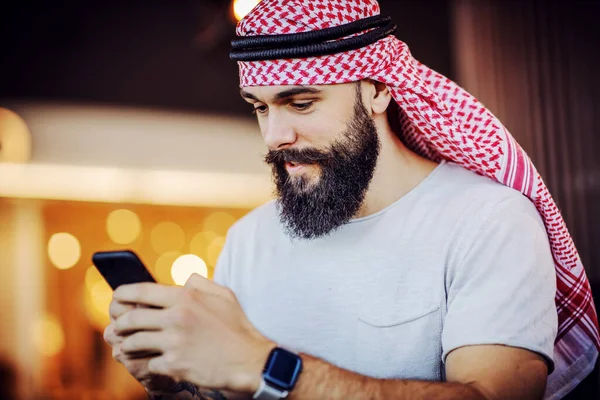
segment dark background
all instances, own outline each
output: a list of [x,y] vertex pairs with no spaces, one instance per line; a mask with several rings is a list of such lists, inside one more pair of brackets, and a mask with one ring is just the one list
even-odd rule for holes
[[[0,98],[19,98],[133,105],[233,114],[249,113],[249,108],[239,99],[237,64],[228,57],[230,39],[234,34],[235,26],[229,8],[230,2],[213,0],[79,1],[68,0],[57,2],[14,1],[2,6],[0,13]],[[444,0],[384,0],[380,2],[382,13],[391,15],[398,25],[397,36],[410,45],[413,55],[429,66],[448,76],[453,77],[450,57],[449,4]]]

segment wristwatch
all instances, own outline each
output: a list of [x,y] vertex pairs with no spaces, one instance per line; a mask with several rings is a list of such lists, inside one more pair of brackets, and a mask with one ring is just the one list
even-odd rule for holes
[[270,353],[262,373],[262,378],[260,386],[252,398],[258,400],[279,400],[287,397],[289,393],[294,387],[302,370],[302,360],[299,355],[283,348],[279,347],[275,347]]

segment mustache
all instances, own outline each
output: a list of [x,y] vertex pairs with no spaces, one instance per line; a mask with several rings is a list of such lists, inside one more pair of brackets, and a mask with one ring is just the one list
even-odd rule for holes
[[305,149],[292,149],[270,150],[265,157],[265,163],[272,165],[281,165],[287,162],[290,162],[300,164],[321,164],[326,162],[332,158],[331,153],[313,148],[307,148]]

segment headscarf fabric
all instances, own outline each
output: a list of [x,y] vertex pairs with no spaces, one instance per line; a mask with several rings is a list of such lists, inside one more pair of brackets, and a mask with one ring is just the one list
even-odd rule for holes
[[[558,399],[570,391],[593,369],[600,347],[600,340],[597,317],[588,280],[577,251],[559,210],[529,157],[499,120],[476,99],[457,84],[414,59],[405,43],[390,35],[367,46],[334,54],[310,57],[248,61],[239,61],[240,87],[280,85],[321,85],[346,83],[369,79],[385,83],[399,107],[402,140],[410,149],[434,161],[448,160],[519,191],[533,202],[544,222],[554,260],[557,280],[556,304],[559,325],[554,352],[555,369],[549,377],[545,399]],[[377,0],[263,0],[243,19],[238,23],[236,31],[238,37],[273,35],[288,35],[316,31],[343,25],[381,14]]]

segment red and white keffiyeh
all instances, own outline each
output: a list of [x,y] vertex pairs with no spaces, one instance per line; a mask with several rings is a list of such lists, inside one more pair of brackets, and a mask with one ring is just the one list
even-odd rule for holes
[[[359,49],[331,55],[305,58],[239,62],[241,87],[263,85],[315,85],[345,83],[370,78],[387,84],[401,111],[401,120],[405,143],[416,152],[436,161],[446,159],[522,192],[535,204],[544,221],[554,257],[557,277],[556,305],[558,314],[559,326],[555,347],[555,370],[549,377],[546,398],[561,398],[580,382],[593,368],[600,346],[598,323],[588,280],[575,247],[561,215],[542,180],[528,156],[498,119],[477,100],[458,85],[415,60],[405,44],[393,36],[388,36],[372,44]],[[376,0],[264,0],[237,25],[237,36],[291,34],[319,30],[352,22],[379,14],[380,10]]]

